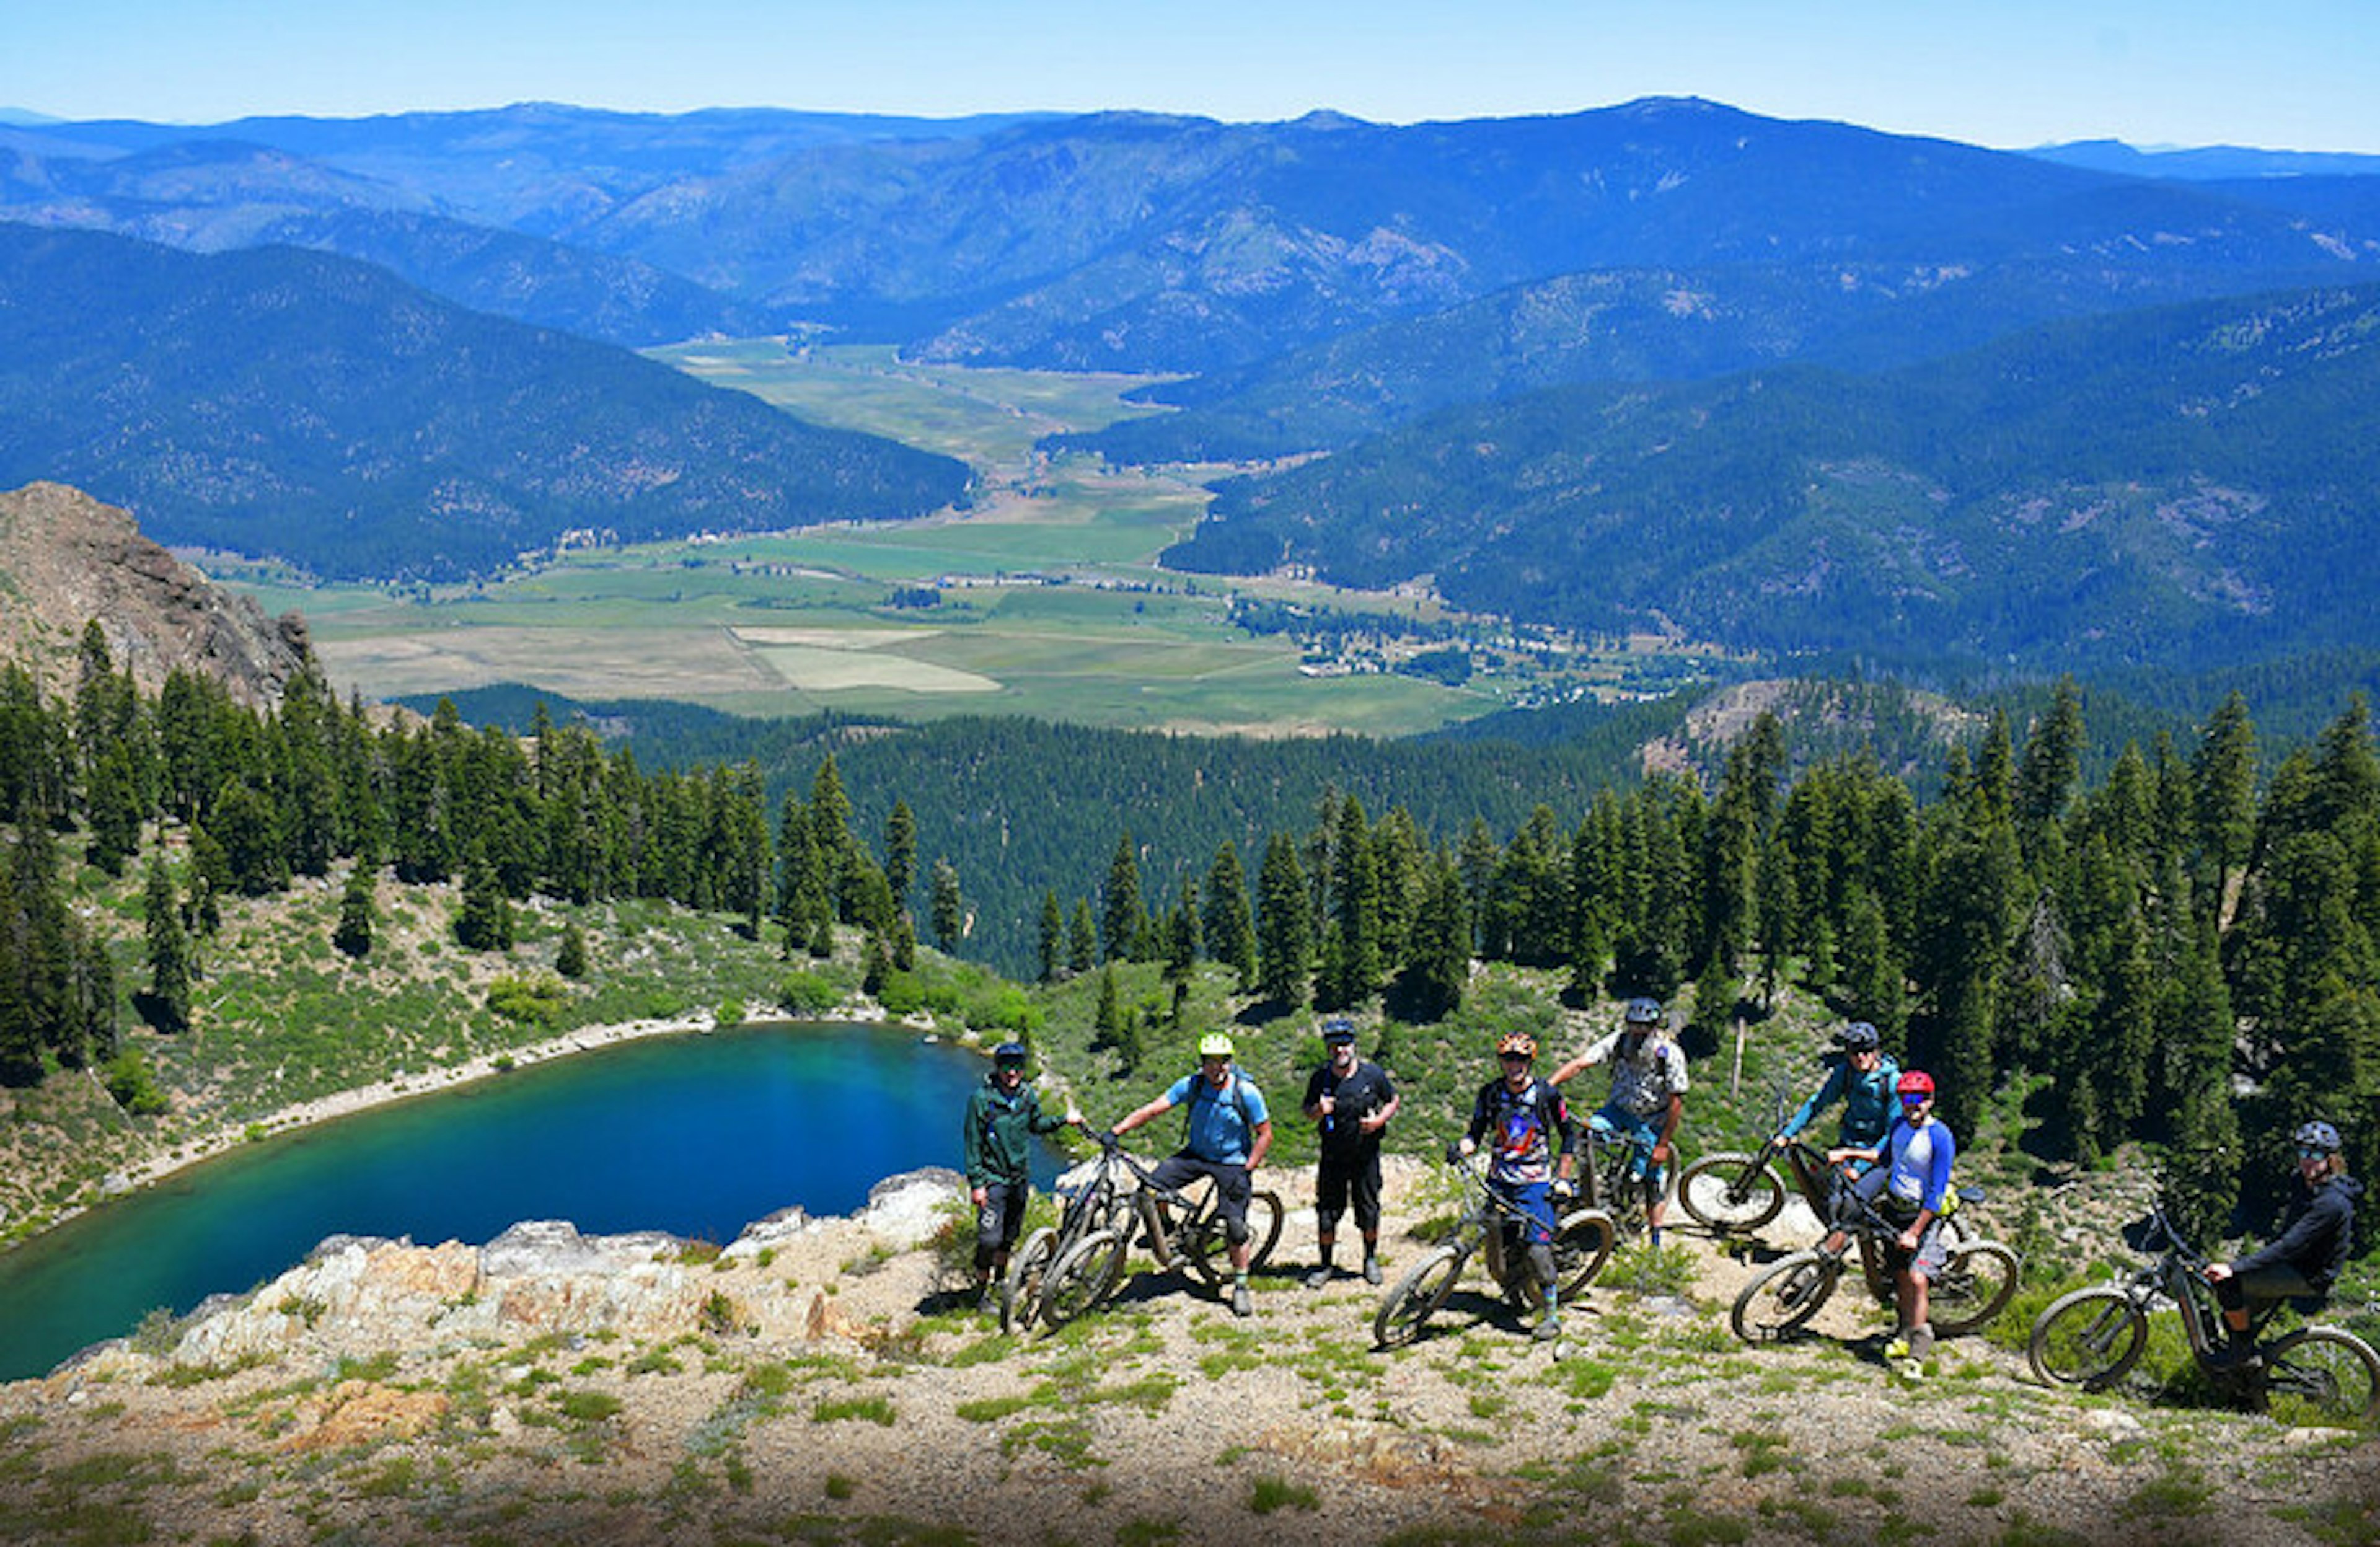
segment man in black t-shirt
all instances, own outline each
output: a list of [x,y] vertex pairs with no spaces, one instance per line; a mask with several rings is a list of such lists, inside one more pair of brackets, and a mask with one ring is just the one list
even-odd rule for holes
[[1400,1102],[1392,1082],[1379,1066],[1356,1055],[1354,1025],[1347,1017],[1331,1017],[1321,1029],[1330,1056],[1310,1078],[1303,1109],[1320,1127],[1317,1190],[1318,1265],[1304,1281],[1308,1288],[1319,1288],[1330,1282],[1337,1224],[1351,1200],[1364,1249],[1363,1276],[1368,1284],[1379,1284],[1382,1277],[1378,1257],[1381,1184],[1379,1155],[1382,1133]]

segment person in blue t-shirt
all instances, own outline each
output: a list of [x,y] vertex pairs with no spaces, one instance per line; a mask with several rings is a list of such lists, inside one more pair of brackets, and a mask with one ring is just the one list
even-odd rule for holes
[[1200,1071],[1177,1080],[1163,1094],[1118,1121],[1111,1133],[1119,1137],[1175,1107],[1188,1105],[1184,1146],[1158,1164],[1152,1174],[1159,1187],[1177,1190],[1201,1175],[1212,1180],[1224,1223],[1234,1277],[1232,1308],[1240,1318],[1253,1314],[1247,1273],[1252,1251],[1246,1216],[1252,1188],[1251,1176],[1271,1144],[1272,1128],[1265,1101],[1255,1083],[1233,1066],[1234,1046],[1229,1035],[1216,1031],[1200,1039]]

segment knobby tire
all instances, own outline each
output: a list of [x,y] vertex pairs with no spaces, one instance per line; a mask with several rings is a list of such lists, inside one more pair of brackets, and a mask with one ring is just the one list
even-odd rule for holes
[[2380,1357],[2359,1338],[2340,1329],[2315,1326],[2288,1335],[2266,1347],[2264,1378],[2268,1411],[2276,1419],[2294,1427],[2353,1426],[2380,1418]]
[[1418,1337],[1425,1322],[1444,1304],[1461,1273],[1465,1255],[1452,1247],[1442,1246],[1430,1250],[1384,1295],[1374,1322],[1375,1344],[1383,1349],[1404,1346]]
[[1952,1248],[1943,1270],[1929,1289],[1929,1323],[1937,1335],[1955,1336],[1974,1331],[2000,1314],[2019,1288],[2022,1268],[2015,1251],[2000,1243],[1981,1239]]
[[1101,1230],[1086,1236],[1059,1257],[1043,1279],[1039,1297],[1040,1317],[1045,1325],[1054,1331],[1097,1306],[1120,1281],[1126,1243],[1112,1232]]
[[1677,1197],[1688,1216],[1708,1228],[1720,1234],[1755,1231],[1774,1220],[1784,1205],[1787,1189],[1773,1169],[1765,1165],[1752,1171],[1755,1155],[1724,1151],[1702,1157],[1677,1174]]
[[1781,1342],[1792,1336],[1820,1309],[1833,1293],[1840,1274],[1840,1263],[1816,1250],[1806,1250],[1783,1257],[1746,1285],[1730,1309],[1730,1327],[1740,1339],[1752,1344]]
[[2027,1339],[2028,1363],[2037,1378],[2049,1384],[2099,1391],[2119,1382],[2139,1359],[2145,1347],[2149,1331],[2146,1315],[2126,1292],[2106,1285],[2076,1290],[2057,1299],[2037,1317]]

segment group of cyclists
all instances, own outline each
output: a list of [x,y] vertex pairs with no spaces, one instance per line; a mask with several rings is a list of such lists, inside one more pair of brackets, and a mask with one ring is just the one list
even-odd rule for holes
[[[1542,1294],[1534,1338],[1549,1341],[1561,1335],[1553,1249],[1560,1206],[1572,1191],[1578,1129],[1560,1088],[1590,1066],[1610,1066],[1609,1095],[1586,1126],[1631,1144],[1631,1180],[1646,1188],[1648,1238],[1658,1248],[1689,1073],[1658,1001],[1638,997],[1626,1003],[1620,1027],[1541,1078],[1534,1072],[1539,1043],[1528,1031],[1507,1031],[1497,1041],[1498,1076],[1479,1087],[1457,1154],[1486,1153],[1488,1186],[1526,1222],[1524,1246]],[[1885,1354],[1913,1374],[1932,1349],[1928,1289],[1944,1268],[1957,1139],[1935,1113],[1936,1083],[1925,1071],[1900,1069],[1873,1025],[1854,1020],[1838,1029],[1826,1079],[1779,1127],[1779,1141],[1792,1139],[1838,1102],[1844,1109],[1827,1161],[1899,1234],[1887,1243],[1898,1314]],[[1233,1314],[1250,1316],[1248,1209],[1252,1174],[1273,1143],[1271,1114],[1258,1087],[1235,1063],[1232,1039],[1218,1031],[1201,1038],[1198,1068],[1117,1122],[1108,1137],[1127,1133],[1180,1106],[1189,1109],[1183,1145],[1153,1170],[1158,1187],[1176,1190],[1203,1175],[1213,1184],[1230,1249]],[[1319,1027],[1329,1054],[1309,1078],[1302,1113],[1318,1126],[1317,1263],[1303,1280],[1309,1289],[1331,1283],[1339,1223],[1352,1208],[1363,1247],[1361,1277],[1380,1284],[1381,1139],[1401,1102],[1390,1075],[1357,1052],[1353,1020],[1332,1017]],[[2206,1268],[2231,1337],[2222,1358],[2236,1365],[2254,1359],[2249,1329],[2254,1311],[2270,1301],[2325,1297],[2346,1263],[2360,1183],[2347,1174],[2337,1127],[2316,1119],[2296,1129],[2297,1162],[2283,1233],[2259,1252]],[[996,1049],[991,1072],[967,1102],[964,1136],[967,1182],[977,1215],[976,1280],[990,1305],[1024,1222],[1032,1139],[1083,1121],[1071,1101],[1063,1116],[1046,1113],[1026,1074],[1026,1048],[1011,1041]]]

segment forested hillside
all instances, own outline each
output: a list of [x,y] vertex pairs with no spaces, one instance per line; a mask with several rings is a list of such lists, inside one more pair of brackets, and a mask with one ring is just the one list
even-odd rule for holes
[[134,512],[155,541],[281,557],[329,577],[455,577],[494,568],[573,530],[602,529],[624,540],[918,516],[960,496],[969,476],[962,464],[865,435],[808,426],[744,394],[712,388],[627,352],[458,308],[351,261],[282,248],[198,257],[115,237],[0,226],[0,487],[39,479],[72,482]]
[[1427,573],[1461,606],[1607,631],[1666,622],[1746,650],[1818,652],[1909,669],[2002,661],[2044,673],[2072,663],[2193,669],[2366,640],[2373,548],[2361,536],[2380,493],[2380,291],[2367,287],[2217,302],[2055,326],[1949,360],[1863,378],[1797,366],[1704,384],[1564,388],[1448,414],[1289,472],[1226,483],[1195,538],[1167,554],[1179,566],[1250,574],[1296,562],[1344,585],[1384,586]]
[[[1123,959],[1158,963],[1179,983],[1203,960],[1224,963],[1271,1015],[1313,1005],[1433,1021],[1463,1002],[1477,957],[1564,973],[1578,992],[1671,994],[1691,984],[1696,1035],[1707,1039],[1791,982],[1883,1028],[1890,1044],[1943,1079],[1945,1116],[1964,1131],[1997,1093],[2029,1105],[2041,1153],[2086,1159],[2134,1139],[2169,1143],[2174,1202],[2202,1226],[2227,1216],[2242,1173],[2262,1187],[2293,1119],[2315,1112],[2341,1120],[2360,1170],[2380,1160],[2380,761],[2363,700],[2266,769],[2243,703],[2230,700],[2192,746],[2130,747],[2095,785],[2081,779],[2082,697],[2067,684],[2022,736],[1996,715],[1974,758],[1954,749],[1942,798],[1925,804],[1864,756],[1833,757],[1795,771],[1782,724],[1759,715],[1711,782],[1670,775],[1595,793],[1574,822],[1539,803],[1517,826],[1416,819],[1393,789],[1375,803],[1341,794],[1295,827],[1206,834],[1208,859],[1170,890],[1148,883],[1132,822],[1171,802],[1159,789],[1114,804],[1099,873],[1043,876],[1036,972],[1053,981]],[[861,932],[868,991],[889,994],[916,960],[918,918],[947,948],[965,950],[968,883],[915,790],[877,789],[892,812],[872,842],[832,750],[773,808],[752,764],[648,774],[582,725],[470,732],[454,713],[379,728],[302,677],[277,713],[257,713],[181,672],[152,700],[116,670],[93,629],[72,700],[49,699],[20,667],[0,676],[0,822],[12,834],[0,876],[0,1078],[16,1084],[115,1058],[130,980],[143,1017],[170,1034],[189,1017],[190,941],[227,894],[265,895],[351,860],[339,943],[353,955],[370,950],[373,874],[464,886],[455,938],[468,950],[504,950],[523,898],[665,897],[734,916],[797,962],[832,945],[837,923]],[[109,873],[143,870],[144,967],[130,969],[63,899],[67,858]],[[1132,1068],[1135,1020],[1103,990],[1098,1029]]]

